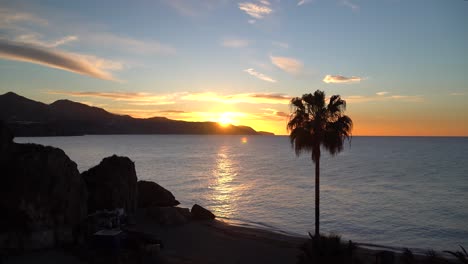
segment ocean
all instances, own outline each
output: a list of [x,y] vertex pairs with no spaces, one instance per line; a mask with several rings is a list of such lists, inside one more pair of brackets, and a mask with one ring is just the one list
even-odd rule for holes
[[[218,218],[228,223],[265,229],[295,235],[306,236],[308,232],[314,233],[314,166],[308,153],[296,158],[287,136],[210,136],[188,135],[92,135],[75,137],[15,138],[16,142],[37,143],[61,148],[77,163],[80,172],[95,166],[105,157],[115,154],[129,157],[134,161],[139,179],[155,181],[171,191],[185,208],[197,203],[213,211]],[[321,162],[321,232],[339,234],[346,240],[396,247],[406,247],[418,249],[455,250],[461,245],[468,246],[468,138],[420,137],[354,137],[341,153],[333,157],[323,151]]]

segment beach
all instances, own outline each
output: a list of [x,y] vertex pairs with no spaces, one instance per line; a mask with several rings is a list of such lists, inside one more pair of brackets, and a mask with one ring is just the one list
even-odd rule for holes
[[[229,263],[297,263],[298,257],[301,252],[300,248],[306,240],[305,238],[290,236],[265,230],[230,225],[218,220],[206,221],[192,221],[185,224],[172,226],[156,224],[153,219],[146,217],[143,212],[136,215],[136,223],[130,230],[153,235],[160,239],[163,245],[157,257],[160,263]],[[88,263],[87,259],[80,252],[72,248],[54,248],[27,252],[13,256],[4,256],[3,263],[7,264],[38,263],[64,263],[73,264]],[[377,250],[358,248],[356,252],[363,263],[373,263]]]

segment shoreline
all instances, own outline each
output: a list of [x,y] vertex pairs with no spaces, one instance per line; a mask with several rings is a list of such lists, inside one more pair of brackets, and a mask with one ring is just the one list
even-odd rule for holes
[[[173,225],[162,225],[157,223],[141,210],[135,216],[135,225],[127,228],[129,230],[153,235],[162,241],[162,248],[158,253],[163,263],[171,264],[212,263],[256,263],[268,263],[272,264],[279,263],[297,263],[299,257],[302,252],[300,248],[306,242],[308,238],[284,234],[257,228],[232,225],[221,220],[201,221],[191,221],[185,224]],[[6,258],[3,263],[49,263],[53,260],[57,263],[66,262],[72,264],[88,263],[70,249],[58,248],[30,251]],[[396,264],[401,263],[402,252],[396,248],[356,242],[357,246],[355,254],[363,264],[375,263],[377,255],[385,250],[393,252]],[[425,255],[419,252],[414,252],[415,259],[424,259]]]
[[[239,230],[245,229],[248,230],[262,232],[270,233],[274,235],[289,237],[299,240],[300,239],[309,239],[309,235],[303,235],[279,229],[272,227],[270,228],[266,225],[256,224],[252,224],[248,222],[243,222],[238,220],[231,222],[226,218],[221,218],[217,217],[216,220],[227,227],[225,228],[230,228],[234,229],[239,228]],[[350,240],[358,246],[367,249],[375,251],[383,251],[381,250],[390,251],[396,253],[401,253],[406,248],[419,255],[424,255],[428,250],[432,250],[432,248],[428,248],[426,249],[422,248],[408,247],[402,247],[387,245],[371,243],[372,242],[358,242],[352,239],[346,237],[342,237],[339,233],[336,235],[339,235],[343,241],[348,241]],[[441,250],[434,250],[441,254],[446,254]]]
[[[173,226],[167,226],[156,224],[148,217],[139,215],[136,229],[143,232],[148,232],[160,236],[164,246],[161,252],[163,256],[173,259],[191,260],[179,263],[297,263],[298,257],[302,253],[301,248],[308,239],[308,237],[275,232],[276,231],[252,227],[234,225],[218,219],[210,221],[192,221],[186,224]],[[393,252],[396,264],[401,262],[404,248],[356,242],[356,249],[355,254],[363,264],[375,263],[376,257],[383,252]],[[420,261],[426,259],[428,250],[410,248],[416,260]],[[453,259],[451,255],[441,251],[435,251],[440,258]],[[219,261],[220,256],[234,261]],[[194,240],[186,241],[188,236]],[[342,243],[347,243],[347,240],[342,240]],[[215,258],[211,262],[210,258]]]

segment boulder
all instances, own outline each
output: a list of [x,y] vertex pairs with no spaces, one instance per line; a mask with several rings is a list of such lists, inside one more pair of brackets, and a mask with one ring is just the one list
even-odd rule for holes
[[86,184],[88,192],[88,212],[93,213],[97,211],[106,209],[111,210],[118,208],[124,208],[127,213],[134,213],[136,208],[137,198],[137,178],[134,163],[127,157],[121,157],[115,155],[105,158],[96,166],[82,173],[82,176]]
[[2,121],[0,119],[0,162],[4,159],[6,158],[8,149],[13,143],[13,136],[10,130],[10,129],[7,128],[6,124]]
[[87,194],[85,184],[78,171],[76,164],[60,149],[34,144],[19,144],[13,143],[11,134],[1,126],[0,136],[1,152],[0,165],[0,210],[1,214],[0,221],[0,248],[18,248],[35,249],[52,247],[59,244],[74,242],[73,231],[87,215]]
[[210,211],[204,208],[197,204],[196,204],[192,207],[191,211],[192,219],[197,220],[210,220],[215,219],[215,215]]
[[170,207],[150,207],[145,209],[147,216],[154,220],[159,224],[164,225],[178,225],[187,223],[190,219],[190,213],[188,208]]
[[138,191],[138,208],[144,208],[156,206],[160,206],[164,207],[169,206],[175,206],[180,204],[175,198],[172,193],[161,186],[154,182],[146,181],[138,181],[137,185]]

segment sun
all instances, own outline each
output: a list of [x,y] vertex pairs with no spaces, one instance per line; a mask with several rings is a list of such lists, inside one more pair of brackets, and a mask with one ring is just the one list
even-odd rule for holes
[[232,124],[233,122],[233,121],[230,116],[230,113],[224,113],[219,117],[218,122],[222,127],[226,127]]

